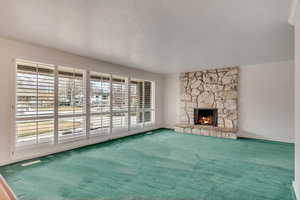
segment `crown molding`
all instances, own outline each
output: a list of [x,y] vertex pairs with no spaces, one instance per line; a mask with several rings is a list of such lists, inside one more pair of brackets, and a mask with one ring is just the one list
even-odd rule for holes
[[297,9],[299,5],[299,0],[292,0],[291,6],[290,9],[290,13],[288,21],[291,25],[295,25],[296,16],[297,12]]

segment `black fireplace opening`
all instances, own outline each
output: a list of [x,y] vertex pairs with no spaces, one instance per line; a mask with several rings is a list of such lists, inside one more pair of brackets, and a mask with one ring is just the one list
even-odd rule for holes
[[218,122],[218,113],[217,109],[211,109],[195,108],[194,111],[194,124],[197,125],[217,126]]

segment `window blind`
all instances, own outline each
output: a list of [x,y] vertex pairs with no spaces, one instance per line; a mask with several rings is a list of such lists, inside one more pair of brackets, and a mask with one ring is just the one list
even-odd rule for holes
[[110,75],[100,74],[93,72],[91,72],[90,81],[90,101],[91,113],[97,113],[110,112]]
[[143,127],[143,102],[144,98],[143,91],[143,82],[142,80],[138,80],[132,79],[130,82],[130,120],[131,129],[134,129]]
[[73,68],[59,67],[58,74],[58,119],[59,117],[58,130],[59,134],[58,136],[59,142],[66,140],[76,139],[78,137],[85,135],[85,98],[84,74],[82,70],[78,70]]
[[21,60],[17,60],[16,79],[16,106],[15,115],[16,119],[15,124],[16,142],[17,146],[28,145],[32,145],[52,142],[56,144],[79,139],[84,139],[90,136],[103,136],[121,131],[125,131],[142,128],[146,126],[154,123],[155,110],[154,97],[154,82],[137,79],[118,76],[74,68],[44,64]]
[[154,118],[153,95],[153,82],[147,81],[145,81],[144,84],[144,119],[143,117],[146,126],[147,125],[154,123]]
[[116,131],[120,129],[128,129],[128,79],[124,77],[113,76],[112,79],[112,127],[113,131]]
[[148,81],[145,81],[144,84],[144,108],[146,109],[150,109],[154,108],[151,106],[153,106],[152,101],[152,82]]
[[26,144],[35,144],[49,142],[53,141],[54,124],[53,120],[54,112],[54,67],[49,65],[21,62],[17,62],[16,89],[16,126],[17,144],[21,145]]
[[109,134],[110,130],[110,122],[111,118],[110,110],[111,102],[110,104],[111,94],[111,86],[110,82],[111,80],[110,75],[106,74],[103,74],[95,72],[91,72],[90,75],[90,111],[91,115],[90,122],[90,135],[105,135]]

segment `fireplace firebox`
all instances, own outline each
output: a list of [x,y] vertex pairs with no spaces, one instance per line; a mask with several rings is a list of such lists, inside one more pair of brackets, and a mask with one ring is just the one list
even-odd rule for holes
[[194,124],[197,125],[217,126],[218,122],[217,123],[218,117],[218,113],[217,109],[213,109],[199,108],[195,108],[194,111]]

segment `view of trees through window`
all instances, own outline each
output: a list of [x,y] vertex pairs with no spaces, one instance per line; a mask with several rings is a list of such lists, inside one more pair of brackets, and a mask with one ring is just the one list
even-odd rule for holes
[[58,143],[77,138],[106,135],[132,129],[142,128],[148,124],[154,124],[153,82],[101,73],[60,66],[49,65],[24,61],[17,61],[16,88],[16,133],[17,145],[29,145],[43,143]]

